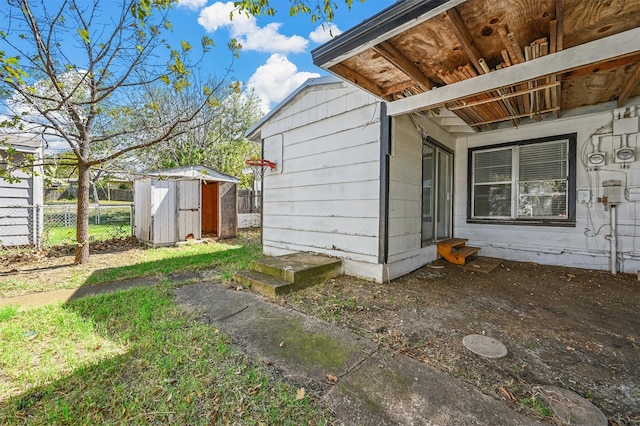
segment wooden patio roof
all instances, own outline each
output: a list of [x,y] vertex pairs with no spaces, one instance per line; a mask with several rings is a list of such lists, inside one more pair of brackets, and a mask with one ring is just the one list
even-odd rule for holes
[[443,107],[453,112],[475,131],[487,130],[506,122],[516,126],[523,120],[541,120],[556,117],[567,110],[615,101],[620,108],[630,99],[640,95],[640,0],[421,0],[402,0],[375,16],[313,51],[314,63],[389,102],[391,114],[415,111],[427,111],[436,116]]

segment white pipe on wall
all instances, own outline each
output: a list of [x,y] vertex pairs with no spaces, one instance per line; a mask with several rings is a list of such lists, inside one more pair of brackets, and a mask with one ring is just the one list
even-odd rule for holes
[[610,252],[611,272],[613,275],[617,275],[617,232],[616,227],[617,223],[616,212],[616,205],[610,205],[610,217],[611,235],[609,236],[610,244]]

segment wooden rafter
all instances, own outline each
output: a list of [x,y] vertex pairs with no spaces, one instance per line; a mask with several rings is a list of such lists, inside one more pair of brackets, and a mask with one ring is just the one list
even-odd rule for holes
[[640,53],[638,54],[632,55],[620,58],[610,60],[605,62],[594,64],[590,66],[578,69],[567,73],[562,76],[566,79],[570,79],[587,75],[591,75],[597,72],[604,71],[628,65],[633,63],[640,62]]
[[629,78],[621,90],[618,99],[617,105],[619,108],[624,106],[627,100],[633,89],[637,87],[640,82],[640,63],[635,65],[635,66],[632,72],[630,73]]
[[[564,33],[564,9],[563,0],[556,0],[556,18],[555,20],[557,23],[554,28],[556,33],[555,36],[555,50],[551,53],[562,52],[564,43],[563,41]],[[562,87],[561,85],[556,88],[555,94],[555,101],[557,106],[560,107],[559,112],[561,111],[562,101],[561,97],[562,91]],[[556,80],[561,83],[562,79],[562,75],[557,75]]]
[[460,43],[463,50],[480,75],[485,73],[480,64],[481,55],[474,41],[456,9],[452,8],[441,15],[444,20],[446,21]]
[[400,82],[384,88],[383,95],[390,95],[402,92],[407,89],[409,89],[416,86],[416,82],[413,80],[410,80],[406,81]]
[[514,97],[519,96],[525,93],[530,93],[538,91],[545,90],[552,87],[558,86],[560,84],[558,82],[554,82],[524,90],[520,90],[516,92],[512,92],[501,96],[498,98],[491,98],[474,101],[465,101],[464,104],[457,106],[446,106],[450,111],[454,111],[460,109],[475,107],[475,106],[498,101],[502,99],[508,99]]
[[401,71],[414,80],[425,90],[431,90],[433,84],[428,77],[424,75],[420,69],[410,60],[390,43],[386,41],[373,47],[373,50],[379,54]]
[[370,80],[353,70],[344,65],[339,63],[330,68],[334,72],[346,79],[376,95],[381,97],[385,97],[382,89],[376,84]]

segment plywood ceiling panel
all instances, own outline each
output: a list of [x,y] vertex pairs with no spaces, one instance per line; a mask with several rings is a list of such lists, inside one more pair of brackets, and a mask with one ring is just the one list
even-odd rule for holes
[[550,21],[555,17],[555,2],[550,0],[482,0],[460,4],[457,8],[466,26],[490,68],[494,68],[503,61],[500,51],[505,48],[498,33],[500,26],[506,26],[507,30],[513,33],[521,46],[527,45],[540,38],[549,36]]
[[565,48],[570,47],[618,33],[640,26],[640,0],[564,0],[564,40]]

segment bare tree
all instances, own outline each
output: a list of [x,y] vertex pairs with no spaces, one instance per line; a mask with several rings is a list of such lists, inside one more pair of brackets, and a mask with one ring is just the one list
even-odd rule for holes
[[[192,62],[192,46],[183,41],[177,49],[170,48],[162,35],[172,27],[166,16],[175,0],[122,0],[114,10],[113,2],[69,0],[55,3],[43,0],[32,4],[30,0],[5,0],[0,35],[8,50],[0,48],[0,93],[10,97],[5,103],[12,116],[3,122],[4,127],[15,126],[65,140],[75,157],[78,176],[78,205],[75,262],[85,263],[89,255],[88,232],[88,207],[92,167],[111,162],[136,150],[176,138],[206,123],[209,118],[205,113],[207,105],[217,102],[216,95],[223,85],[201,86],[198,81],[210,81],[195,74],[201,54]],[[183,108],[162,108],[162,101],[156,98],[158,93],[170,93]],[[201,52],[206,53],[213,44],[211,39],[203,37]],[[178,101],[188,98],[190,103]]]

